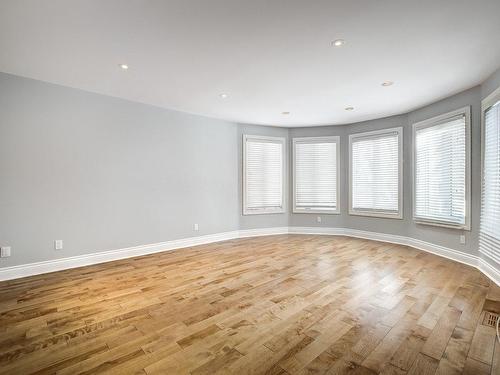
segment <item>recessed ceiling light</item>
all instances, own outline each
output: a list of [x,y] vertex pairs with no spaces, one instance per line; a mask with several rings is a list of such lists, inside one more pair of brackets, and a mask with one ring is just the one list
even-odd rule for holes
[[126,64],[119,64],[119,67],[124,70],[128,70],[129,68],[130,67]]
[[347,111],[353,111],[354,109],[354,107],[350,106],[349,106],[344,109]]
[[344,45],[345,44],[345,40],[341,39],[336,39],[338,40],[334,40],[331,44],[336,47],[339,47]]
[[282,115],[288,115],[291,113],[288,111],[284,111],[283,110]]
[[222,93],[221,92],[220,97],[224,99],[228,98],[228,94],[224,93]]
[[381,85],[385,87],[387,87],[392,85],[395,83],[392,81],[384,81]]

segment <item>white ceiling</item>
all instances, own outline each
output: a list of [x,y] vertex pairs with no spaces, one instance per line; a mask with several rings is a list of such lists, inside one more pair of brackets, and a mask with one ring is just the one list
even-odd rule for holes
[[[285,126],[305,126],[348,123],[402,113],[479,84],[500,65],[500,0],[187,0],[150,1],[140,0],[1,0],[0,5],[0,71],[173,109],[241,122]],[[345,47],[330,47],[331,40],[346,39]],[[381,87],[384,80],[395,81],[392,87]],[[131,68],[124,72],[117,66],[122,62]],[[355,111],[344,111],[346,106],[355,106]],[[220,93],[229,93],[227,100],[220,97]]]

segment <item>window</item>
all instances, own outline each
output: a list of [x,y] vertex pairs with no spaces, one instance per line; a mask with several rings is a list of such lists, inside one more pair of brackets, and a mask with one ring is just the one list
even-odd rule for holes
[[466,229],[470,229],[470,107],[467,107],[414,124],[413,128],[414,156],[414,185],[413,194],[414,220],[419,223]]
[[480,228],[479,241],[479,251],[500,265],[500,88],[483,101],[483,115],[482,164],[482,198]]
[[355,215],[372,216],[392,218],[402,218],[402,127],[351,135],[349,137],[350,177],[350,204],[349,213]]
[[309,138],[293,138],[293,159],[294,171],[293,178],[294,194],[293,211],[297,213],[307,212],[314,213],[339,213],[338,196],[339,192],[338,183],[339,137],[313,137]]
[[243,215],[255,214],[278,213],[284,212],[283,204],[284,156],[284,152],[285,142],[284,138],[243,135],[244,160],[243,183],[244,188],[243,205]]

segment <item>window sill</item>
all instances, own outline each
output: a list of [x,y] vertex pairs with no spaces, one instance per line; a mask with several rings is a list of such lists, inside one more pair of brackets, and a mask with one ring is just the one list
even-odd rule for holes
[[402,213],[386,213],[382,212],[362,211],[356,211],[351,209],[350,211],[349,209],[349,215],[357,216],[372,217],[380,218],[395,219],[399,219],[399,220],[403,219],[403,217]]
[[285,210],[283,209],[278,209],[274,210],[244,210],[243,213],[244,216],[258,215],[275,214],[281,214],[285,213]]
[[470,231],[470,225],[464,224],[455,224],[443,222],[440,222],[432,221],[414,217],[413,219],[416,224],[431,226],[442,227],[451,229],[462,230]]
[[333,215],[340,215],[340,213],[341,213],[339,209],[335,210],[331,210],[311,209],[306,209],[294,208],[292,212],[292,213],[297,214],[314,214]]

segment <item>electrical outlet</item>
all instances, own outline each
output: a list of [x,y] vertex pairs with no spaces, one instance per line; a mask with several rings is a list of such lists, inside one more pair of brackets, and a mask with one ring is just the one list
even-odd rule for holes
[[55,250],[62,250],[63,248],[63,240],[55,240],[54,242],[54,246]]
[[465,235],[460,235],[460,242],[461,244],[465,244],[466,243],[466,239]]
[[196,222],[194,225],[194,231],[198,231],[199,230],[199,226]]
[[317,223],[321,223],[322,221],[322,220],[321,216],[317,216]]
[[0,249],[1,249],[0,253],[0,257],[4,258],[5,257],[10,257],[11,255],[11,247],[7,247],[1,247]]

